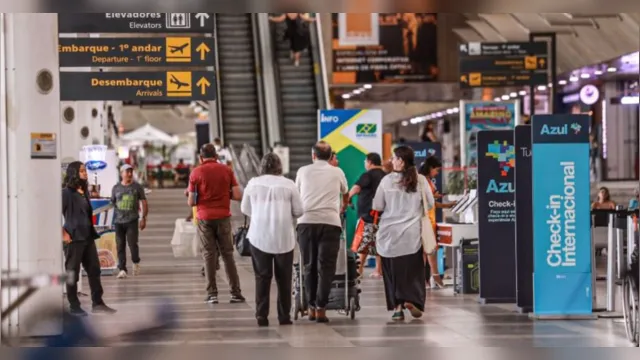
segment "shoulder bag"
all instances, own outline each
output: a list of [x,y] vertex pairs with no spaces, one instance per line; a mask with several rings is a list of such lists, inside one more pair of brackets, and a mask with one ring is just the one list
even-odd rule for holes
[[247,223],[247,216],[245,216],[243,225],[238,228],[234,234],[234,243],[237,250],[240,256],[247,257],[251,256],[251,245],[247,236],[249,227]]
[[437,243],[435,235],[433,231],[433,225],[428,215],[428,207],[425,193],[426,189],[425,190],[418,176],[418,190],[421,196],[422,211],[421,216],[421,236],[423,251],[428,254],[432,254],[437,248]]

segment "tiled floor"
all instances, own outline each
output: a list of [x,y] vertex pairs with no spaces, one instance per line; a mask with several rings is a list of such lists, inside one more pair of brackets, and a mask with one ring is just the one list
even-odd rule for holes
[[224,275],[217,277],[222,301],[219,305],[204,304],[204,282],[200,272],[201,260],[177,260],[172,257],[170,243],[175,219],[185,217],[188,211],[182,191],[156,190],[150,196],[150,212],[148,227],[141,236],[142,275],[124,280],[104,278],[105,301],[119,310],[117,316],[99,319],[102,325],[117,328],[136,321],[160,298],[169,298],[177,305],[176,314],[179,320],[177,327],[143,341],[123,337],[115,343],[122,346],[146,344],[169,345],[202,344],[218,344],[241,347],[474,347],[483,346],[512,347],[584,347],[605,346],[624,347],[628,346],[622,325],[611,320],[531,322],[526,315],[518,314],[512,306],[481,306],[471,297],[453,296],[451,290],[429,291],[425,316],[419,320],[408,320],[403,323],[392,323],[384,305],[384,294],[381,280],[367,279],[362,283],[361,308],[354,321],[336,312],[329,313],[331,322],[327,324],[310,323],[306,319],[298,320],[293,326],[279,327],[275,318],[275,306],[272,306],[272,325],[268,328],[257,328],[253,314],[254,283],[250,263],[247,259],[237,259],[243,292],[249,301],[245,304],[229,304],[228,286]]

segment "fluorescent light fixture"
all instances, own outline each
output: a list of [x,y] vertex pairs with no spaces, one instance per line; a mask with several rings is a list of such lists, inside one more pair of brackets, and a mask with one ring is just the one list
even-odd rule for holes
[[601,75],[604,73],[600,70],[596,70],[594,73],[596,76]]
[[544,85],[541,85],[536,88],[540,91],[543,91],[547,89],[548,88]]
[[557,83],[560,85],[566,85],[567,83],[567,81],[565,80],[561,80]]
[[409,122],[405,120],[406,121],[402,121],[401,125],[404,126],[408,126]]
[[410,118],[410,123],[412,124],[416,124],[420,122],[420,119],[418,118],[412,118],[411,120]]
[[372,85],[370,84],[366,84],[362,87],[364,87],[364,89],[371,89],[372,87]]
[[609,67],[607,70],[607,72],[612,73],[613,73],[617,71],[617,68],[613,67]]
[[360,89],[357,89],[352,92],[357,95],[358,95],[362,93],[364,91]]
[[447,109],[446,112],[448,114],[453,114],[454,110],[453,112],[453,109]]
[[571,76],[569,80],[571,82],[576,82],[580,79],[576,76]]
[[518,93],[514,92],[511,92],[510,95],[511,98],[514,98],[518,96]]
[[584,73],[579,76],[584,79],[589,79],[591,77],[590,74]]
[[509,95],[504,95],[500,98],[503,100],[505,100],[505,101],[510,99]]
[[631,105],[640,104],[640,97],[636,96],[625,96],[620,99],[620,104],[627,105]]
[[528,93],[524,90],[520,90],[518,94],[521,96],[526,96],[527,94]]
[[496,97],[495,99],[494,97],[494,101],[499,102],[501,101],[501,98],[500,97]]
[[458,113],[459,112],[459,108],[457,107],[453,108],[452,107],[453,113]]
[[344,99],[348,99],[352,96],[349,94],[343,94],[342,97]]

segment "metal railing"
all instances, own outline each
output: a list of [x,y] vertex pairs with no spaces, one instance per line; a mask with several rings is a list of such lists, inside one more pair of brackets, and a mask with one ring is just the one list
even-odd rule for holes
[[235,146],[232,144],[229,145],[229,152],[231,153],[233,170],[240,184],[245,188],[251,178],[258,176],[260,172],[260,160],[256,152],[255,148],[248,144],[244,144],[240,146]]

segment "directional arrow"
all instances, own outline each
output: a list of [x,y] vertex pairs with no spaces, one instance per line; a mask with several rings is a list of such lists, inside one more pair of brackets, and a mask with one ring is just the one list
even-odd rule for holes
[[540,67],[545,67],[545,59],[539,59],[539,63]]
[[201,27],[205,27],[205,21],[210,18],[210,15],[207,13],[197,13],[195,16],[196,19],[200,20],[200,25]]
[[200,56],[202,61],[204,61],[206,56],[206,53],[210,52],[210,49],[203,41],[196,49],[197,52],[200,52]]
[[204,76],[200,78],[196,84],[196,86],[200,87],[202,96],[203,95],[205,95],[208,87],[212,85],[211,84]]
[[467,81],[467,77],[466,75],[462,75],[460,78],[460,81],[464,83],[465,83],[469,82]]

